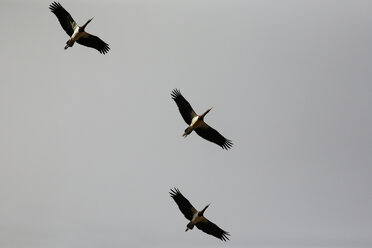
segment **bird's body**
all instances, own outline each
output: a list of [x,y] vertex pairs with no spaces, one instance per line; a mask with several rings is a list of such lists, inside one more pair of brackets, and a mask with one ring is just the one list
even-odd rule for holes
[[193,131],[203,138],[220,146],[224,149],[230,149],[233,145],[232,141],[225,138],[217,131],[204,122],[204,117],[212,108],[207,109],[202,115],[197,115],[189,103],[181,94],[181,93],[178,89],[173,90],[171,95],[173,100],[175,101],[184,120],[189,126],[185,130],[183,136],[186,137]]
[[187,229],[184,231],[192,230],[193,228],[197,223],[204,222],[206,221],[206,219],[203,215],[204,211],[209,207],[209,203],[202,211],[196,211],[193,215],[192,219],[191,220],[187,225]]
[[183,135],[185,137],[191,133],[193,131],[198,128],[199,128],[206,124],[205,123],[201,117],[197,115],[198,116],[196,116],[192,118],[190,126],[186,129]]
[[200,222],[201,220],[202,222],[203,216],[199,216],[198,213],[195,213],[192,219],[187,225],[187,229],[184,231],[192,230],[196,223]]
[[75,28],[73,33],[69,40],[66,43],[66,45],[64,49],[67,49],[68,47],[72,47],[76,41],[82,37],[87,36],[87,33],[79,27],[78,27],[76,28]]
[[90,34],[85,31],[86,26],[90,23],[93,18],[89,19],[84,25],[80,26],[79,27],[70,14],[62,7],[60,3],[54,2],[49,7],[52,12],[56,15],[61,25],[66,32],[70,37],[65,46],[64,49],[66,49],[73,46],[75,42],[85,46],[93,48],[97,50],[101,53],[104,54],[108,52],[110,48],[109,48],[108,44],[103,41],[98,37]]
[[66,43],[66,46],[63,48],[66,49],[69,47],[72,47],[77,40],[85,36],[86,38],[87,34],[84,30],[83,32],[80,27],[76,27],[78,28],[75,28],[73,33],[70,38]]
[[214,236],[224,241],[229,240],[228,236],[231,235],[225,231],[220,228],[215,224],[207,219],[204,215],[205,210],[209,207],[209,203],[202,211],[197,211],[185,197],[181,193],[176,187],[175,189],[171,189],[170,195],[174,200],[177,204],[179,208],[186,218],[190,221],[187,225],[187,227],[185,231],[192,230],[194,226],[206,233]]

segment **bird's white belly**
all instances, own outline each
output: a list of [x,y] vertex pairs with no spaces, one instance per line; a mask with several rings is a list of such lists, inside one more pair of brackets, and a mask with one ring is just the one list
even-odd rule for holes
[[190,127],[193,129],[197,128],[200,124],[201,122],[199,120],[199,116],[197,116],[193,118],[191,122]]
[[71,35],[71,40],[76,41],[82,37],[84,36],[84,32],[79,32],[78,28],[76,29],[75,30],[72,36]]
[[197,212],[193,217],[191,221],[194,225],[202,220],[202,216],[198,216]]

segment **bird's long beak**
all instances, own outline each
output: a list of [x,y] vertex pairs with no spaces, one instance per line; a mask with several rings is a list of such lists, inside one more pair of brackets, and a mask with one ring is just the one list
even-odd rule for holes
[[91,22],[92,21],[94,17],[93,17],[87,21],[87,24]]
[[92,21],[94,17],[90,19],[82,26],[82,27],[84,30],[86,26]]
[[209,113],[212,109],[214,107],[210,107],[212,108],[207,109],[200,117],[203,119],[207,113]]
[[211,203],[207,204],[209,205],[205,205],[207,206],[201,211],[203,215],[205,211],[207,209]]
[[186,132],[182,135],[185,139],[186,138],[188,134]]
[[186,228],[185,232],[187,232],[189,229],[190,228]]

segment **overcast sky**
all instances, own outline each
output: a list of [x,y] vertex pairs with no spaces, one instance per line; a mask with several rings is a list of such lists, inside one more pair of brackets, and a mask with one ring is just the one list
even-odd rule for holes
[[[60,2],[81,26],[88,18],[95,17],[86,30],[108,42],[112,50],[105,55],[77,44],[67,50],[63,49],[68,37],[48,7],[51,1],[1,0],[0,5],[1,54],[0,59],[0,248],[185,247],[372,247],[372,25],[372,1],[318,1],[262,0],[251,1],[181,0],[97,1],[67,0]],[[192,133],[185,139],[181,137],[186,125],[170,95],[173,88],[179,88],[198,114],[213,106],[205,121],[235,143],[228,152]],[[171,187],[178,187],[198,210],[211,203],[204,215],[231,234],[230,241],[225,243],[196,229],[185,233],[187,221],[168,194]]]

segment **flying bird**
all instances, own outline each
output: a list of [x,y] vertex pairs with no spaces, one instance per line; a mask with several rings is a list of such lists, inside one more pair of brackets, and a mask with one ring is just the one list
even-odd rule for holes
[[187,227],[185,231],[192,230],[195,225],[199,229],[206,233],[214,236],[224,241],[230,240],[229,239],[230,234],[220,228],[215,224],[203,216],[204,212],[208,208],[210,204],[208,204],[202,211],[197,211],[192,205],[181,193],[177,188],[173,188],[175,189],[171,189],[170,195],[174,200],[185,217],[191,221],[187,225]]
[[86,26],[91,22],[93,18],[89,19],[83,26],[78,26],[76,22],[75,22],[70,14],[62,7],[60,3],[54,2],[48,7],[57,17],[62,27],[70,37],[70,39],[66,43],[65,49],[73,46],[75,42],[76,42],[84,46],[90,47],[98,50],[101,54],[105,54],[110,50],[109,45],[102,40],[98,37],[90,34],[85,31]]
[[217,131],[204,122],[204,117],[212,108],[207,109],[202,115],[197,115],[187,100],[183,97],[178,89],[174,89],[171,94],[172,98],[176,103],[182,116],[184,120],[189,126],[184,132],[183,137],[187,137],[193,130],[200,136],[205,139],[218,145],[227,150],[231,148],[233,144],[231,140],[225,138]]

